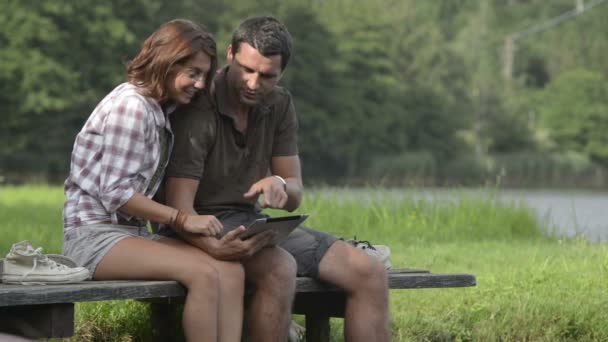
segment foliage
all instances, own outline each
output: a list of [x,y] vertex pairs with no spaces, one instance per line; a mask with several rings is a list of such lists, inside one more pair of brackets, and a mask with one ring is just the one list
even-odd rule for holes
[[[241,20],[252,15],[269,14],[282,18],[294,36],[295,53],[282,82],[293,93],[300,120],[300,145],[305,178],[336,183],[368,176],[370,168],[391,158],[423,152],[432,155],[435,183],[445,182],[446,168],[467,159],[483,166],[493,154],[575,152],[605,166],[608,159],[607,144],[602,134],[606,77],[608,66],[604,61],[608,43],[603,35],[606,25],[604,18],[608,6],[600,5],[552,28],[520,37],[515,44],[512,81],[503,80],[505,37],[538,25],[575,8],[573,0],[499,0],[425,1],[347,0],[303,2],[298,0],[222,1],[113,0],[100,3],[90,0],[71,2],[55,0],[27,1],[7,0],[0,3],[0,102],[2,106],[0,157],[0,174],[10,182],[44,178],[57,183],[66,177],[73,138],[99,100],[124,78],[124,62],[133,57],[145,37],[166,20],[182,16],[204,24],[216,34],[221,59],[234,28]],[[483,173],[472,167],[460,182],[483,182]]]
[[608,105],[606,101],[608,90],[606,79],[600,75],[586,70],[579,69],[563,73],[548,86],[544,92],[545,103],[541,112],[543,124],[550,129],[551,135],[561,150],[571,150],[588,156],[594,160],[608,166],[608,141],[606,134],[608,127]]

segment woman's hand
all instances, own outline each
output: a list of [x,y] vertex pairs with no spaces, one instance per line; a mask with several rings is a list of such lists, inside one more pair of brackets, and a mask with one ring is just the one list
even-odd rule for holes
[[211,215],[188,215],[183,224],[183,228],[185,232],[203,235],[204,236],[215,236],[219,235],[223,228],[222,224],[215,216]]

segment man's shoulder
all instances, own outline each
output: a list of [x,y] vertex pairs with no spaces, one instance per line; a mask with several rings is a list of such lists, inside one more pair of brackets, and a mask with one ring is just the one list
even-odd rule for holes
[[200,94],[192,100],[189,104],[181,106],[182,110],[187,111],[201,112],[202,111],[215,111],[215,106],[211,96],[209,96],[206,94]]
[[184,105],[179,106],[171,115],[171,121],[177,120],[184,121],[182,120],[193,121],[202,121],[215,120],[215,108],[212,101],[209,97],[204,95],[200,95],[194,99],[190,104]]
[[172,128],[176,134],[181,134],[184,132],[197,132],[197,134],[203,135],[214,134],[217,122],[217,116],[215,108],[210,99],[205,96],[200,96],[189,104],[179,107],[171,114],[170,119]]
[[292,96],[288,89],[284,87],[280,86],[275,86],[271,92],[267,96],[265,100],[265,104],[270,105],[277,105],[281,107],[287,106],[292,100]]

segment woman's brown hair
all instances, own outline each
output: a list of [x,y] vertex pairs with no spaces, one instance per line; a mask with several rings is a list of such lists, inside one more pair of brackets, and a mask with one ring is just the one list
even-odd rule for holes
[[207,54],[211,60],[211,67],[205,78],[205,92],[209,92],[212,80],[217,68],[217,53],[215,40],[211,34],[200,26],[188,20],[180,19],[175,19],[164,24],[155,32],[144,41],[141,51],[127,66],[127,77],[129,82],[139,87],[143,95],[152,97],[161,103],[168,101],[168,95],[166,87],[167,78],[176,64],[185,63],[199,52]]

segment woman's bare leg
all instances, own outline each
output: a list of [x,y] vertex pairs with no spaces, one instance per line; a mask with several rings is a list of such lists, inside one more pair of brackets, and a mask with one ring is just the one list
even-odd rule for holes
[[[209,263],[217,269],[219,277],[219,312],[218,341],[225,342],[241,340],[243,317],[243,308],[245,280],[244,266],[238,262],[228,262],[215,259],[205,254],[209,259]],[[173,245],[177,243],[182,248],[191,248],[197,251],[201,251],[199,248],[188,244],[188,246],[182,246],[183,241],[174,239],[165,239],[158,241],[160,242]]]
[[[152,241],[139,238],[127,238],[117,243],[102,260],[95,271],[94,278],[98,280],[138,279],[155,280],[176,280],[188,289],[183,315],[183,323],[184,333],[188,341],[218,341],[218,333],[220,305],[220,277],[218,269],[211,263],[215,260],[200,250],[180,241]],[[237,331],[234,335],[240,337],[241,325],[230,324],[232,332]],[[238,277],[238,272],[233,272],[233,276]],[[242,293],[233,295],[242,298]],[[242,300],[239,307],[242,313]],[[241,276],[241,282],[245,282]]]

